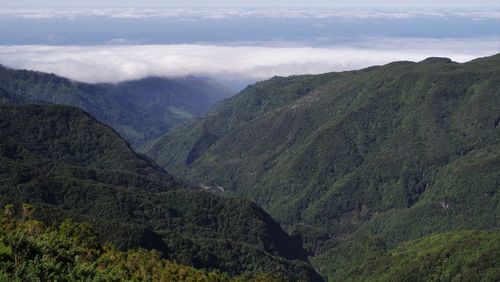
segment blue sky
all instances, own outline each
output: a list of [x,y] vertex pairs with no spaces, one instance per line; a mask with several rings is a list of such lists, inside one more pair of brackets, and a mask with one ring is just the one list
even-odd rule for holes
[[230,7],[266,6],[301,7],[344,7],[348,6],[363,7],[492,7],[496,7],[500,6],[500,0],[438,0],[386,0],[382,1],[352,0],[252,0],[243,1],[239,0],[213,0],[209,1],[205,0],[87,0],[83,1],[79,0],[1,0],[0,5],[11,6],[86,6],[102,7],[104,6],[115,7],[121,7],[125,6],[130,7],[158,6],[201,7],[215,7],[219,6]]

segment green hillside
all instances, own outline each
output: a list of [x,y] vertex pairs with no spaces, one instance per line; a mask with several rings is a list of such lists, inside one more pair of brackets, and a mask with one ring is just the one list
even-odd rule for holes
[[465,281],[500,281],[500,232],[476,231],[463,230],[446,233],[435,234],[416,240],[403,243],[393,248],[389,248],[379,240],[364,238],[334,249],[318,259],[320,267],[327,269],[329,281]]
[[100,242],[111,242],[122,250],[139,247],[158,250],[162,256],[176,262],[201,268],[215,269],[232,274],[267,272],[284,275],[288,279],[321,280],[305,260],[305,254],[298,241],[291,237],[264,211],[249,201],[219,196],[209,192],[182,189],[168,174],[145,157],[137,154],[110,128],[100,123],[80,109],[64,106],[28,106],[0,106],[0,205],[30,203],[36,207],[35,217],[48,222],[60,222],[68,217],[78,222],[91,222],[98,232]]
[[[21,99],[36,102],[67,105],[78,107],[86,111],[100,121],[111,126],[134,146],[138,145],[157,137],[179,123],[185,120],[203,113],[216,102],[230,95],[229,91],[222,86],[208,79],[192,77],[173,79],[154,77],[114,84],[90,84],[77,82],[52,74],[23,70],[13,70],[0,65],[0,87]],[[0,93],[0,103],[5,104],[4,99]]]
[[421,62],[397,62],[356,71],[303,76],[279,77],[250,86],[239,94],[220,103],[205,117],[183,124],[144,148],[147,154],[176,177],[214,187],[221,186],[227,193],[252,199],[296,234],[302,238],[311,255],[321,254],[339,244],[344,245],[352,238],[374,236],[392,247],[404,241],[419,238],[435,232],[444,232],[458,228],[493,229],[499,228],[500,169],[500,54],[461,64],[442,58],[430,58]]

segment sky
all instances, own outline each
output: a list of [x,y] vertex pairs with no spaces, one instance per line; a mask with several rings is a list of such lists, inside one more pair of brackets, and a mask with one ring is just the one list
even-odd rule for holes
[[118,1],[26,0],[0,0],[0,64],[10,67],[50,72],[76,80],[88,82],[116,82],[153,76],[175,77],[190,75],[209,77],[225,84],[236,91],[251,83],[278,75],[313,74],[357,69],[399,60],[419,61],[432,56],[448,57],[457,62],[464,62],[476,58],[500,53],[500,0],[454,1],[443,0],[373,1],[360,0],[348,1],[290,1],[272,0],[236,1],[214,0],[196,1],[122,0]]
[[85,6],[103,7],[101,6],[116,7],[152,7],[156,6],[171,7],[267,7],[271,6],[278,7],[351,7],[353,6],[358,7],[489,7],[494,6],[498,7],[500,4],[500,0],[417,0],[387,0],[383,1],[365,0],[244,0],[176,0],[88,0],[84,1],[78,0],[0,0],[0,5],[11,6],[74,6],[78,7]]

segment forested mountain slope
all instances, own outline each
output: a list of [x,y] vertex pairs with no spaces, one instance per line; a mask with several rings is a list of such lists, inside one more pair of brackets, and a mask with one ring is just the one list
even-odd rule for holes
[[204,191],[183,189],[172,177],[145,157],[137,154],[109,127],[100,123],[80,109],[64,106],[25,105],[21,106],[0,106],[0,205],[30,203],[36,207],[35,217],[52,223],[68,218],[92,223],[99,233],[101,242],[110,242],[123,249],[140,247],[158,250],[164,257],[180,263],[205,268],[216,269],[233,274],[248,272],[261,272],[280,273],[291,279],[321,280],[305,260],[305,254],[298,242],[283,231],[277,223],[261,209],[249,201],[220,196]]
[[[191,77],[173,79],[154,77],[114,84],[90,84],[77,82],[51,74],[33,71],[9,69],[0,65],[0,87],[22,99],[30,101],[75,106],[85,110],[101,122],[111,126],[135,147],[162,134],[180,122],[203,113],[216,102],[230,95],[229,91],[222,86],[208,79]],[[0,103],[5,103],[4,99],[0,98]]]
[[26,101],[17,95],[14,94],[0,87],[0,104],[7,104],[11,105],[20,104],[26,102]]
[[417,281],[498,281],[500,277],[500,231],[456,230],[449,232],[434,234],[418,239],[402,243],[394,247],[386,246],[382,240],[368,237],[358,238],[333,249],[317,259],[317,264],[327,275],[330,281]]
[[302,236],[312,254],[318,254],[347,239],[366,235],[379,237],[390,246],[433,233],[465,228],[480,229],[499,229],[500,171],[500,54],[460,64],[444,58],[430,58],[420,62],[397,62],[356,71],[276,78],[253,85],[216,106],[207,116],[181,125],[144,149],[149,155],[176,177],[211,186],[221,186],[230,193],[249,198],[265,208],[270,214]]

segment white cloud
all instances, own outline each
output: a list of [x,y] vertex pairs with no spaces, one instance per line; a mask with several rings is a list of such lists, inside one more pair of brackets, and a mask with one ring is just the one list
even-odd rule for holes
[[115,82],[132,79],[137,79],[152,75],[159,76],[173,76],[200,75],[218,78],[251,81],[269,78],[275,75],[309,74],[356,69],[401,60],[419,61],[431,56],[445,56],[459,62],[467,61],[477,57],[490,55],[500,52],[500,38],[443,39],[373,38],[344,45],[317,48],[307,47],[285,42],[275,46],[255,45],[224,46],[208,45],[114,45],[92,46],[35,46],[31,45],[15,46],[0,46],[0,63],[11,67],[50,72],[77,80],[89,82]]
[[54,18],[73,19],[84,17],[95,17],[128,18],[134,19],[141,18],[168,18],[184,20],[203,19],[219,19],[235,17],[244,18],[256,18],[260,17],[271,18],[333,18],[356,19],[371,19],[375,18],[394,19],[422,18],[431,17],[456,17],[478,19],[500,19],[500,9],[491,8],[487,9],[483,8],[479,9],[458,9],[398,8],[373,9],[359,8],[270,8],[81,8],[66,8],[62,7],[56,8],[15,8],[3,7],[0,10],[0,18],[50,19]]

